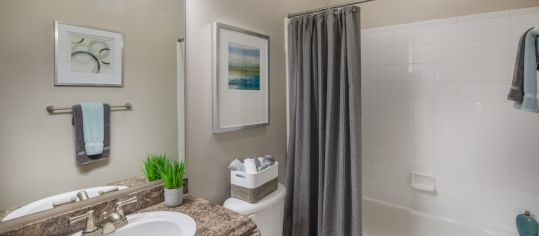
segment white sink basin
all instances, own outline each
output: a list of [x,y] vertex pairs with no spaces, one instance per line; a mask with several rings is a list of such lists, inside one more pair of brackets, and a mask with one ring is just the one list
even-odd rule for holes
[[53,207],[53,202],[60,202],[68,200],[76,196],[77,193],[83,190],[87,192],[88,196],[91,198],[98,196],[100,190],[104,190],[104,191],[112,189],[116,187],[120,190],[128,188],[125,186],[104,186],[100,187],[97,187],[77,190],[56,195],[45,198],[31,203],[16,209],[5,217],[2,221],[5,221],[20,217],[34,213],[54,208]]
[[[114,236],[150,236],[154,235],[165,236],[194,236],[196,232],[196,222],[189,216],[181,213],[165,211],[156,211],[154,212],[149,212],[130,215],[127,216],[128,221],[128,225],[117,230],[109,235]],[[80,231],[72,236],[77,236],[82,235]]]

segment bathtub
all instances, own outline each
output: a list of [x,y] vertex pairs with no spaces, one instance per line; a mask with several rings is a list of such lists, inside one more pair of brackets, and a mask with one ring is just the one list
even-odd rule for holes
[[438,216],[428,213],[396,205],[367,197],[363,197],[363,236],[518,236],[518,234],[514,234],[502,231],[491,229],[462,222]]

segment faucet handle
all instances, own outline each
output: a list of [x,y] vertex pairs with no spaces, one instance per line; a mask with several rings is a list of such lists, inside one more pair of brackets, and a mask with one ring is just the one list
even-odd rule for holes
[[119,191],[119,188],[117,187],[113,187],[113,188],[106,190],[102,190],[98,191],[98,193],[100,196],[111,192],[118,191]]
[[84,230],[83,231],[85,234],[94,232],[98,230],[98,228],[96,225],[96,220],[94,214],[94,210],[89,210],[87,213],[77,216],[69,218],[69,223],[70,225],[83,220],[86,220],[86,226]]
[[85,190],[81,190],[83,191],[79,191],[76,195],[79,200],[82,201],[86,200],[90,198],[88,194]]
[[120,214],[121,217],[125,218],[125,215],[123,210],[123,206],[137,202],[137,197],[135,196],[132,197],[123,201],[117,201],[116,206],[116,213]]
[[135,196],[132,197],[123,201],[118,201],[116,204],[117,207],[122,207],[129,204],[137,202],[137,197]]
[[77,202],[80,200],[76,197],[73,197],[68,200],[61,201],[55,202],[53,202],[53,207],[57,207],[71,203]]

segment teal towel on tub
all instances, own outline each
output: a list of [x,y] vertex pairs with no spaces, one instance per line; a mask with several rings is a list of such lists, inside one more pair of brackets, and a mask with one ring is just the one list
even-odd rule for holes
[[526,37],[524,57],[524,95],[522,104],[516,106],[523,110],[533,112],[538,112],[539,106],[538,107],[537,90],[537,74],[539,51],[539,43],[537,40],[537,34],[532,30],[528,32]]
[[85,145],[86,155],[95,155],[103,153],[104,143],[104,107],[102,103],[81,103],[82,114],[83,118],[83,133]]

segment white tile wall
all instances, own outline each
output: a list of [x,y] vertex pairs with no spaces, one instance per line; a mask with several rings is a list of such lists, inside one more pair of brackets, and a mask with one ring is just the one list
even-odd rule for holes
[[[364,195],[448,217],[515,232],[514,215],[527,208],[539,215],[539,115],[515,110],[506,98],[512,76],[518,40],[525,30],[539,23],[539,7],[469,16],[365,30],[363,34],[363,150]],[[438,176],[438,189],[436,194],[418,192],[410,187],[410,171],[424,172]]]

